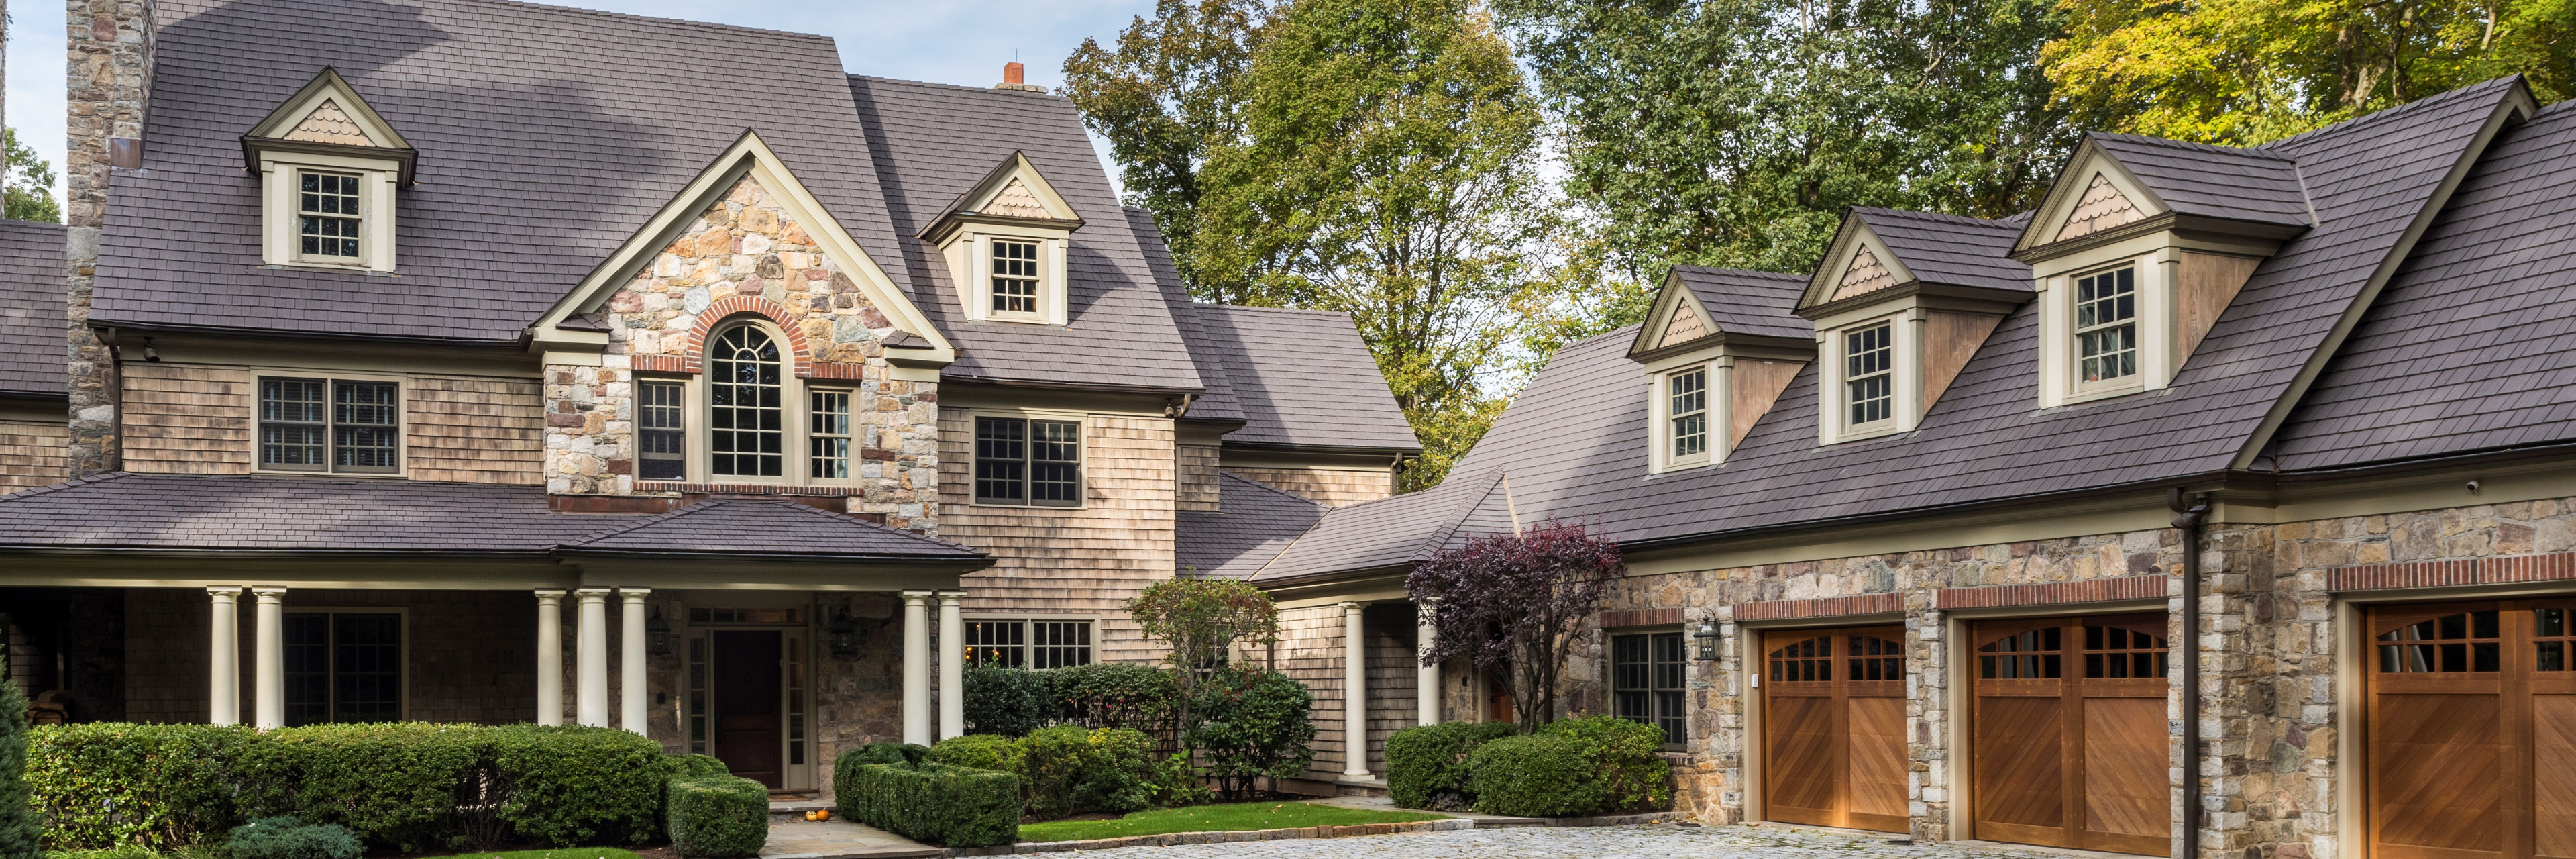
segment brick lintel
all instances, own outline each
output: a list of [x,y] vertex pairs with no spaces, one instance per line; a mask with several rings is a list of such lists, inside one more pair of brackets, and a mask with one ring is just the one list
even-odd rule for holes
[[1656,608],[1613,611],[1605,611],[1600,614],[1600,625],[1604,628],[1614,628],[1681,625],[1684,621],[1682,608]]
[[1894,613],[1903,611],[1902,595],[1893,592],[1863,594],[1809,599],[1740,603],[1733,606],[1733,619],[1738,622],[1814,618]]
[[2013,607],[2165,598],[2170,594],[2171,577],[2163,575],[2143,575],[2062,582],[1945,588],[1934,592],[1934,607],[1943,610],[1969,608]]
[[2335,591],[2377,590],[2558,581],[2576,579],[2576,553],[2551,553],[2436,561],[2392,562],[2330,568],[2328,572],[2328,589]]

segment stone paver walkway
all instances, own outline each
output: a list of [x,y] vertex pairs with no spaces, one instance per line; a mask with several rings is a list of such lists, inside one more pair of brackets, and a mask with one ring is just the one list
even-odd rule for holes
[[1128,848],[1084,852],[1085,859],[1457,859],[1842,859],[2065,859],[2064,854],[1956,844],[1890,844],[1888,838],[1768,827],[1689,827],[1667,824],[1607,827],[1519,827],[1310,840],[1292,840]]
[[840,857],[864,857],[872,859],[941,855],[943,851],[869,826],[839,819],[823,822],[791,820],[773,820],[768,839],[759,854],[759,859],[836,859]]

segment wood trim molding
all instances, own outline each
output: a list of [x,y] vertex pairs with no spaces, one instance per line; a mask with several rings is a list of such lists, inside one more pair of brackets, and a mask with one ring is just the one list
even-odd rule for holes
[[2328,589],[2334,591],[2378,590],[2520,583],[2576,579],[2576,553],[2554,553],[2438,561],[2394,562],[2338,567],[2328,570]]
[[1897,613],[1904,610],[1902,594],[1890,592],[1795,600],[1742,603],[1734,605],[1732,619],[1737,622],[1815,618],[1857,615]]
[[1934,592],[1934,608],[1943,610],[2081,603],[2163,598],[2169,596],[2172,579],[2165,575],[2142,575],[2063,582],[1944,588]]
[[1610,611],[1601,612],[1599,618],[1600,626],[1606,629],[1655,626],[1676,626],[1684,623],[1683,608],[1654,608],[1645,609]]
[[856,496],[864,494],[866,487],[856,486],[764,484],[742,483],[692,483],[669,481],[639,481],[634,484],[634,491],[641,493],[679,493],[697,495],[721,495],[808,496],[821,497]]

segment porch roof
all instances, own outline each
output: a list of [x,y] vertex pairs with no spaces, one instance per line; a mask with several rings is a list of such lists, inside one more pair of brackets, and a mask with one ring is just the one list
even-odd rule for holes
[[526,556],[612,554],[725,556],[766,560],[878,561],[982,567],[988,556],[967,547],[849,516],[778,500],[710,500],[658,515],[552,513],[544,487],[315,476],[208,476],[118,472],[0,496],[0,548],[69,551],[155,550],[193,552],[493,554]]

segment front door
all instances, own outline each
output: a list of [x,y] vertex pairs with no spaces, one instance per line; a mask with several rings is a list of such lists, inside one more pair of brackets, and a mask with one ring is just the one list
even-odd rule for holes
[[713,657],[712,697],[714,753],[736,776],[756,780],[773,789],[782,787],[781,746],[781,634],[776,631],[719,630],[712,633]]
[[2370,697],[2366,718],[2372,859],[2523,859],[2576,856],[2576,669],[2576,599],[2373,607],[2370,611],[2368,669]]
[[1902,627],[1857,629],[1776,631],[1764,636],[1765,663],[1762,668],[1765,818],[1781,822],[1894,832],[1908,832],[1907,786],[1908,766],[1905,737]]
[[2167,719],[2168,633],[2165,613],[1976,623],[1973,631],[1973,741],[1976,838],[2042,845],[2154,855],[2171,855],[2171,735]]

